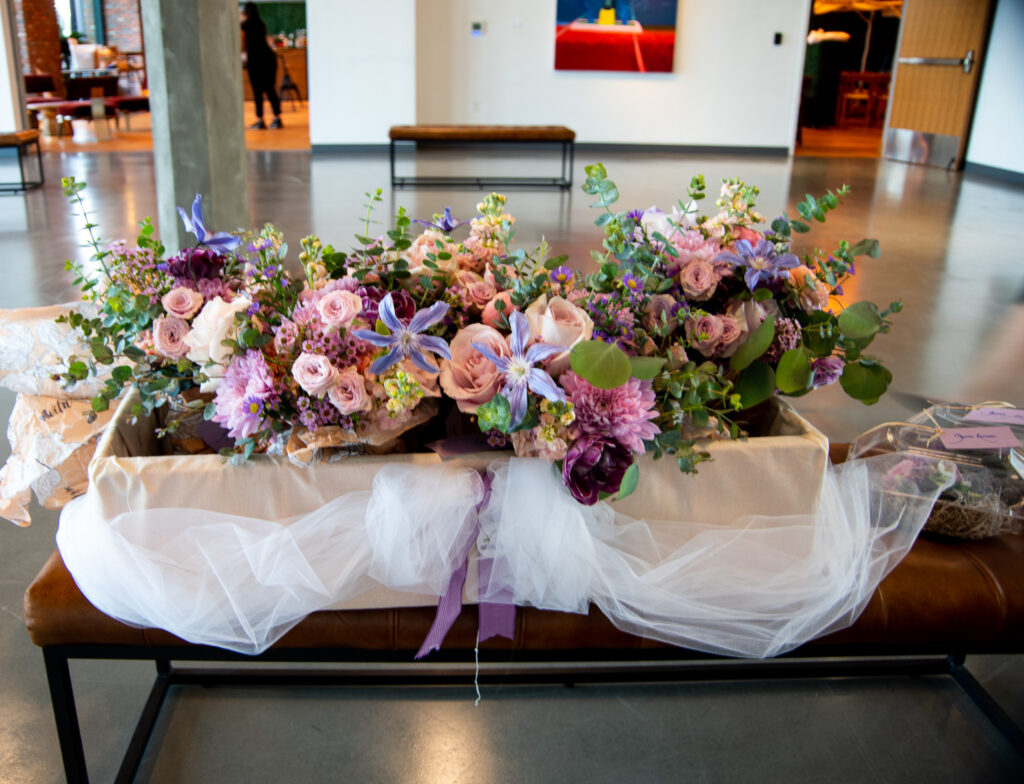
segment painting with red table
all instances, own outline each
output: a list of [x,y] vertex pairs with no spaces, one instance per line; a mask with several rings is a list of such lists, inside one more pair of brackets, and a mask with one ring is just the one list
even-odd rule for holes
[[557,0],[555,46],[555,70],[658,72],[671,72],[673,68],[677,6],[677,0]]

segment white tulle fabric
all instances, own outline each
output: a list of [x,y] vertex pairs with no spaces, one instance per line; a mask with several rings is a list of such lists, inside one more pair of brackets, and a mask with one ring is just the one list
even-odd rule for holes
[[493,559],[489,582],[479,586],[478,600],[506,601],[569,612],[586,612],[592,601],[620,628],[639,635],[708,652],[751,657],[771,657],[856,620],[877,585],[907,551],[924,524],[935,497],[897,498],[880,491],[891,455],[830,467],[816,508],[803,515],[780,517],[751,516],[717,525],[636,520],[617,514],[609,503],[583,507],[570,496],[551,467],[540,460],[514,459],[493,463],[491,496],[478,515],[486,490],[477,471],[451,466],[385,466],[376,474],[371,491],[346,493],[306,516],[284,521],[253,519],[186,508],[137,510],[104,520],[91,492],[64,507],[57,539],[61,555],[84,595],[103,612],[131,624],[165,629],[186,640],[253,654],[266,649],[309,613],[348,601],[375,587],[439,595],[474,538],[481,556]]

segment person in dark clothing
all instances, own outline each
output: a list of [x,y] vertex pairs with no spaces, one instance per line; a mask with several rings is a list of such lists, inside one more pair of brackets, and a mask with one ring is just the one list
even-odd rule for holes
[[267,128],[263,118],[263,94],[269,99],[274,116],[271,128],[282,128],[279,97],[276,89],[277,57],[266,41],[266,29],[255,3],[248,2],[244,5],[242,26],[243,46],[246,53],[248,75],[255,102],[257,121],[251,128]]

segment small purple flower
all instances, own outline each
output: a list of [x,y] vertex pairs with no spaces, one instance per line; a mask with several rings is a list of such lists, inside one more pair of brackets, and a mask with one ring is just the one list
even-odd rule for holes
[[254,301],[247,310],[247,314],[251,317],[256,316],[260,311],[260,306],[258,302]]
[[613,493],[618,491],[626,471],[633,462],[633,457],[631,451],[615,440],[594,434],[581,436],[570,446],[564,459],[562,471],[563,482],[575,499],[585,505],[594,505],[598,500],[601,492]]
[[638,209],[633,209],[627,212],[627,217],[633,220],[635,223],[640,224],[642,220],[644,214],[642,210]]
[[564,285],[573,280],[574,276],[574,272],[569,268],[565,266],[560,266],[551,271],[549,277],[552,282]]
[[752,292],[761,282],[771,282],[787,274],[785,270],[799,266],[800,262],[796,256],[790,253],[777,255],[773,244],[766,240],[760,240],[755,248],[747,239],[739,239],[735,245],[737,253],[726,251],[718,254],[715,261],[726,260],[734,264],[746,267],[744,278],[748,287]]
[[513,311],[509,318],[512,331],[510,345],[512,354],[511,358],[497,356],[484,344],[473,341],[471,345],[493,363],[506,380],[502,392],[508,399],[510,404],[511,423],[513,427],[521,423],[526,414],[528,403],[527,390],[540,395],[553,402],[565,402],[565,394],[546,371],[533,366],[543,360],[566,351],[566,347],[540,343],[528,346],[530,335],[528,318],[518,311]]
[[194,234],[197,238],[198,243],[220,253],[225,253],[235,249],[241,244],[241,239],[225,232],[208,233],[203,220],[201,195],[197,193],[192,206],[191,217],[188,216],[182,207],[177,208],[186,230]]
[[445,207],[443,214],[434,214],[432,221],[416,220],[414,222],[429,228],[435,228],[447,234],[448,234],[457,227],[467,222],[467,221],[457,219],[452,216],[450,207]]
[[642,279],[636,276],[631,272],[627,272],[624,276],[622,280],[623,285],[631,295],[636,295],[640,293],[644,290],[644,283]]
[[376,346],[390,348],[389,352],[372,363],[369,368],[370,372],[378,375],[401,360],[409,359],[418,367],[428,372],[439,373],[439,368],[428,361],[423,352],[429,352],[447,359],[451,358],[449,347],[441,337],[422,334],[425,330],[443,319],[448,310],[448,303],[438,302],[428,308],[415,312],[408,324],[400,320],[395,311],[392,293],[388,293],[379,304],[378,317],[392,334],[383,335],[371,330],[356,330],[351,334]]
[[842,358],[835,356],[829,356],[814,360],[812,363],[813,375],[812,384],[813,388],[817,388],[835,383],[839,379],[842,374],[844,364]]

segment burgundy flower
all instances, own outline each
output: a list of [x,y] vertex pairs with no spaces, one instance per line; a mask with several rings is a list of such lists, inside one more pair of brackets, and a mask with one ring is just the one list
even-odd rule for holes
[[[379,304],[387,292],[375,286],[360,286],[354,291],[362,300],[362,315],[372,330],[378,319]],[[407,324],[416,312],[416,304],[412,297],[402,289],[392,292],[392,302],[395,313],[399,320]]]
[[199,279],[220,279],[224,257],[207,248],[188,248],[166,261],[166,271],[175,278],[175,286],[185,286],[195,290]]
[[596,503],[601,492],[614,493],[618,491],[625,473],[633,461],[631,452],[616,441],[597,435],[583,435],[570,446],[563,463],[563,482],[576,500],[585,505],[592,505]]

